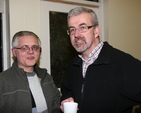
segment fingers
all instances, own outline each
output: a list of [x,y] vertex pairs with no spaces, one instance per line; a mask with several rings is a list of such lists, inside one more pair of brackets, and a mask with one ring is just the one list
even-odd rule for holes
[[68,102],[74,102],[74,100],[71,96],[68,100]]
[[70,98],[66,99],[61,102],[60,108],[63,112],[64,111],[63,104],[66,102],[74,102],[74,100],[71,96]]

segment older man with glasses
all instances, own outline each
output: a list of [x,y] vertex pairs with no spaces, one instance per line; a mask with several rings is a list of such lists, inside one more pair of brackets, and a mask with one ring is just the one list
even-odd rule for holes
[[70,40],[72,45],[78,53],[78,54],[72,61],[69,66],[68,71],[62,82],[61,91],[62,95],[60,108],[61,108],[63,112],[63,104],[66,102],[78,102],[78,113],[120,113],[129,108],[133,106],[141,103],[141,61],[140,61],[132,56],[113,47],[107,42],[103,42],[99,37],[100,33],[100,28],[98,22],[97,16],[93,10],[87,8],[81,7],[77,7],[69,11],[67,20],[68,24],[68,28],[67,32],[70,37]]
[[40,57],[41,51],[41,42],[38,36],[34,33],[30,31],[19,31],[13,36],[12,43],[12,52],[15,59],[13,65],[8,69],[0,74],[0,113],[59,113],[60,111],[59,105],[60,103],[60,94],[58,90],[54,84],[52,77],[48,74],[46,69],[43,69],[39,67],[36,63],[37,63]]

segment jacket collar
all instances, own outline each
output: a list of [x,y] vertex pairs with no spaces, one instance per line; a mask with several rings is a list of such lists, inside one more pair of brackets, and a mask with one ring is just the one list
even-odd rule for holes
[[[48,70],[40,68],[36,63],[34,66],[34,70],[39,78],[42,78],[46,75],[47,71]],[[26,76],[25,71],[21,68],[18,67],[18,62],[16,58],[15,59],[12,66],[17,73],[18,75],[22,76]]]
[[[110,60],[113,46],[112,48],[112,46],[107,43],[109,42],[104,42],[104,44],[98,57],[93,64],[95,65],[102,64],[106,64],[110,63]],[[73,65],[77,65],[82,66],[82,62],[81,58],[78,57],[73,60]]]
[[95,64],[109,64],[110,62],[110,61],[112,50],[113,47],[108,44],[108,42],[104,42],[103,48],[102,48],[100,53],[98,57],[94,63]]

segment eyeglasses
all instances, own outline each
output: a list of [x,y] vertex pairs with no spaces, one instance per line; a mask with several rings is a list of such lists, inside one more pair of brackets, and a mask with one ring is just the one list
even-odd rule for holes
[[79,26],[78,28],[72,27],[71,27],[67,30],[67,34],[70,35],[74,35],[77,29],[79,32],[80,33],[82,33],[87,31],[91,28],[95,26],[96,25],[88,26],[84,24],[84,25]]
[[19,48],[16,48],[16,47],[13,49],[19,49],[23,52],[30,51],[31,50],[36,52],[40,51],[41,48],[39,46],[35,45],[34,45],[30,47],[28,45],[24,45]]

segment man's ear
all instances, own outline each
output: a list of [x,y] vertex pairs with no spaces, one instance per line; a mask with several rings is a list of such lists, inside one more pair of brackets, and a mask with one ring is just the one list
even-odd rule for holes
[[16,51],[13,47],[11,50],[14,57],[16,57]]
[[40,54],[42,52],[42,48],[40,48]]
[[95,38],[99,37],[100,32],[100,28],[101,27],[97,26],[94,28],[94,32]]

